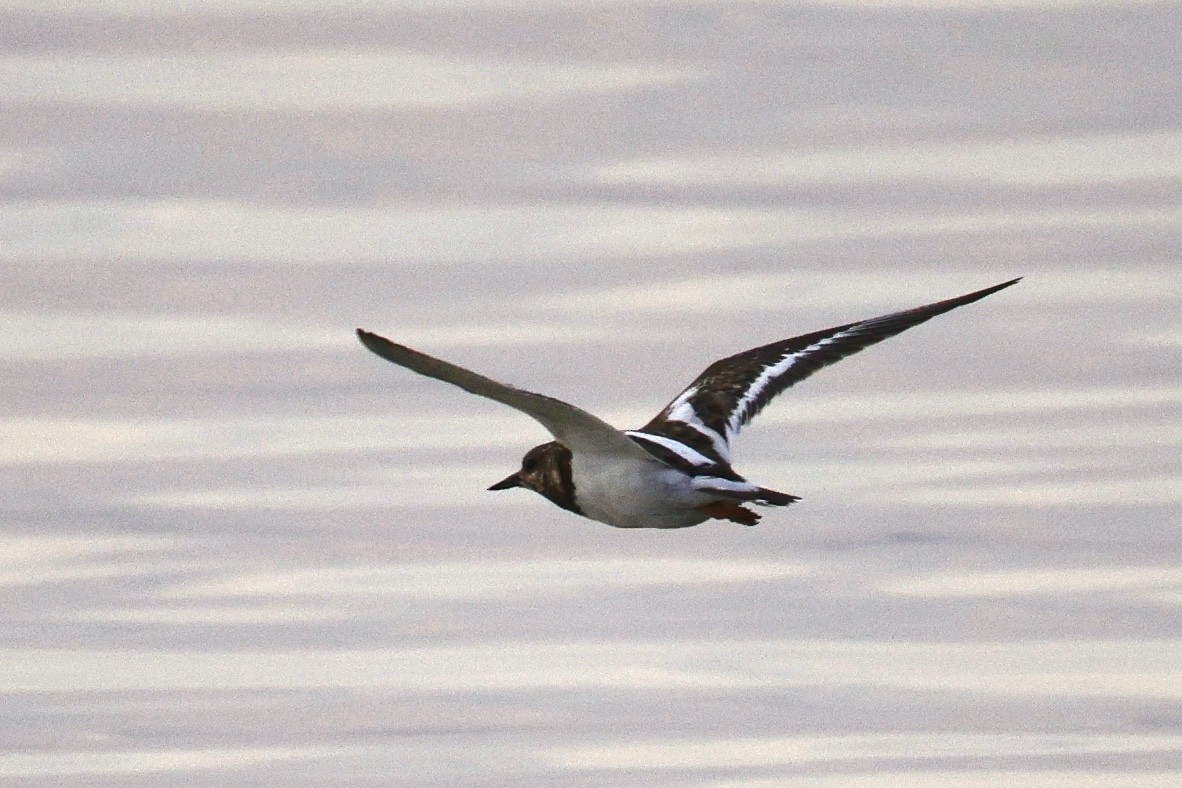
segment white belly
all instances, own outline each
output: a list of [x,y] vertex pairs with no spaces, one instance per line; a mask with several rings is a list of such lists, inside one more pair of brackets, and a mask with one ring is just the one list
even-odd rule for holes
[[587,517],[614,526],[624,528],[675,528],[693,526],[709,518],[695,507],[710,503],[713,497],[692,488],[686,476],[656,460],[651,460],[576,454],[572,459],[572,476],[577,504]]

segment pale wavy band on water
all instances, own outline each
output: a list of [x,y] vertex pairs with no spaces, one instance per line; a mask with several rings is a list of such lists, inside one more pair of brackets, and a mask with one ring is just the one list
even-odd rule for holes
[[[672,650],[667,642],[551,643],[475,643],[452,647],[239,652],[179,651],[136,652],[92,649],[4,650],[8,689],[24,691],[94,691],[306,687],[385,687],[430,691],[584,687],[681,688],[803,687],[823,683],[855,687],[864,686],[1047,696],[1182,698],[1182,667],[1175,658],[1182,643],[1175,640],[1135,640],[957,643],[824,641],[803,640],[706,642],[693,638]],[[128,654],[136,653],[137,670],[127,670]]]
[[1182,227],[1182,209],[1174,207],[1034,208],[926,212],[906,210],[856,212],[830,209],[634,206],[608,202],[528,205],[519,207],[491,205],[420,208],[272,208],[246,203],[184,199],[149,201],[64,202],[40,205],[0,204],[0,220],[14,229],[0,253],[0,261],[56,260],[195,261],[254,264],[271,261],[294,265],[341,263],[381,265],[396,263],[495,263],[509,260],[570,263],[624,254],[661,257],[798,243],[1042,231],[1177,230]]

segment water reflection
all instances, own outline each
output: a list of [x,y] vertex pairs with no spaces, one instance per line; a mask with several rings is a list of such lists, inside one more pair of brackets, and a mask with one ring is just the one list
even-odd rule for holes
[[347,111],[401,108],[436,108],[653,86],[691,79],[695,73],[688,70],[618,66],[582,66],[436,56],[416,51],[367,50],[362,48],[335,50],[303,48],[287,52],[106,54],[0,56],[0,79],[6,86],[6,97],[13,101],[45,101],[176,107],[192,110]]
[[[80,313],[22,314],[0,313],[0,318],[12,331],[0,341],[0,358],[19,361],[91,358],[107,359],[178,356],[223,353],[249,353],[329,351],[342,354],[355,347],[356,340],[351,330],[338,326],[293,325],[290,321],[247,316],[199,315],[132,315]],[[574,325],[550,325],[524,321],[504,324],[398,325],[398,337],[402,342],[433,347],[491,347],[522,344],[581,342],[627,338],[632,331],[608,326]]]
[[932,760],[959,758],[991,758],[996,759],[1100,753],[1111,755],[1179,750],[1182,745],[1182,736],[1117,736],[1080,733],[1065,735],[942,735],[934,739],[925,735],[832,736],[801,736],[778,739],[701,740],[612,745],[600,748],[582,748],[560,753],[559,757],[571,769],[661,769],[783,765],[825,762],[868,763],[864,768],[882,769],[890,761]]
[[51,755],[36,753],[8,754],[0,757],[0,776],[32,778],[51,776],[67,778],[97,778],[183,775],[198,770],[218,771],[257,765],[275,765],[293,760],[323,758],[350,752],[350,748],[314,746],[310,747],[250,747],[207,749],[182,748],[148,751],[133,749],[96,750],[92,748],[70,752],[61,752]]
[[816,685],[1032,695],[1051,698],[1066,694],[1077,697],[1182,699],[1182,669],[1175,660],[1182,641],[1116,640],[1070,644],[1061,642],[989,643],[879,643],[795,641],[681,642],[675,650],[667,643],[498,643],[439,648],[207,652],[194,651],[52,650],[4,651],[11,691],[103,691],[307,687],[392,687],[419,692],[593,688],[663,690],[810,687]]
[[245,576],[171,589],[167,595],[180,598],[209,597],[373,595],[447,599],[484,599],[515,595],[531,596],[548,593],[573,593],[590,586],[668,585],[782,579],[807,574],[810,570],[792,564],[719,562],[661,559],[641,561],[532,561],[527,565],[498,563],[411,564],[388,566],[358,566]]
[[971,183],[1028,187],[1037,186],[1075,186],[1182,178],[1182,160],[1175,155],[1182,147],[1182,135],[1172,132],[1108,134],[1090,137],[1062,137],[880,146],[875,148],[841,148],[818,151],[778,152],[773,155],[669,159],[616,163],[593,170],[586,176],[594,182],[609,184],[666,184],[733,187],[737,184],[813,185],[896,184],[912,182]]
[[1067,569],[993,572],[943,573],[918,577],[894,583],[883,590],[889,593],[938,597],[996,596],[1101,592],[1117,591],[1156,594],[1182,590],[1182,569],[1170,566],[1160,567],[1145,567],[1123,566]]
[[714,207],[691,208],[639,206],[607,202],[572,204],[541,203],[508,208],[497,205],[386,209],[269,208],[245,203],[169,200],[161,202],[119,201],[61,203],[36,207],[0,205],[0,220],[16,229],[0,252],[3,261],[49,258],[100,261],[116,258],[145,262],[160,260],[191,262],[213,259],[242,264],[318,264],[361,262],[377,265],[435,262],[488,265],[508,261],[566,264],[622,255],[657,257],[753,249],[775,245],[968,235],[987,236],[1006,233],[1135,231],[1165,233],[1182,231],[1182,208],[1129,206],[1044,209],[910,212],[788,208]]

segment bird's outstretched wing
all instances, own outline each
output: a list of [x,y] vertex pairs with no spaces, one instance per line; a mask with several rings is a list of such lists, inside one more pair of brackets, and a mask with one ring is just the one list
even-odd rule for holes
[[452,384],[473,394],[496,401],[529,415],[544,426],[555,438],[576,453],[626,455],[650,461],[650,456],[618,430],[590,413],[557,399],[506,385],[458,366],[395,343],[376,334],[357,328],[357,336],[365,347],[380,357],[420,374]]
[[962,296],[903,311],[814,332],[751,349],[713,363],[650,422],[632,434],[651,438],[696,464],[730,463],[729,443],[751,419],[778,394],[822,368],[938,315],[983,298],[1018,282],[1019,278]]

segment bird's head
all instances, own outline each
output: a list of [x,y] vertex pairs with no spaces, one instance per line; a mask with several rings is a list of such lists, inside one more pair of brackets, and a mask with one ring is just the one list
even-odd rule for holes
[[533,447],[524,456],[519,470],[489,487],[488,490],[497,491],[520,487],[536,492],[561,507],[578,512],[574,497],[575,493],[571,470],[571,452],[567,447],[555,441]]

